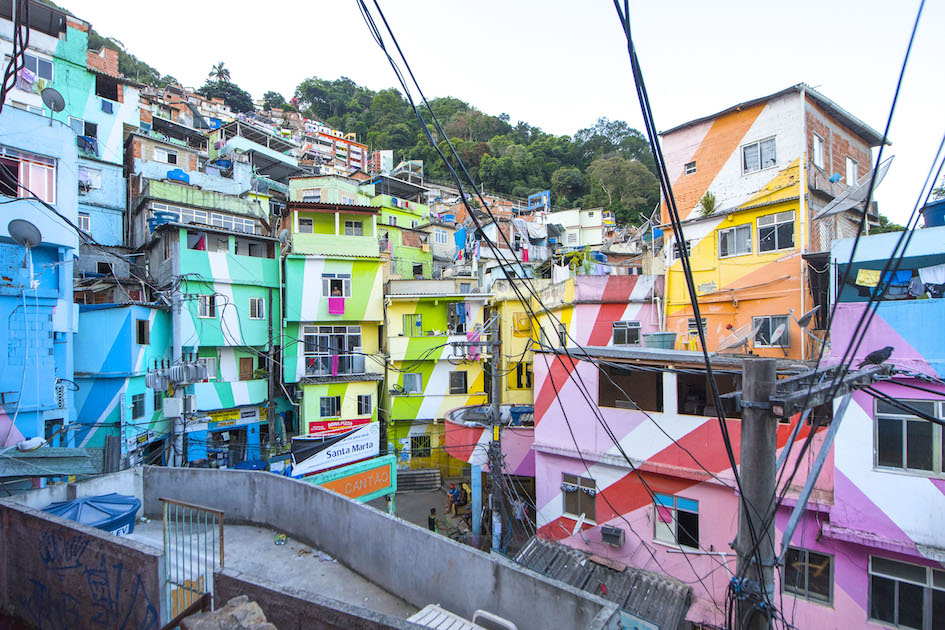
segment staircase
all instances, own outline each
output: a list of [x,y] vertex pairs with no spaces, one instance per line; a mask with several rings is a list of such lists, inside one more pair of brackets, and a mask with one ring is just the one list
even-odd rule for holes
[[441,478],[439,469],[403,469],[397,471],[397,492],[425,492],[439,490],[441,487]]

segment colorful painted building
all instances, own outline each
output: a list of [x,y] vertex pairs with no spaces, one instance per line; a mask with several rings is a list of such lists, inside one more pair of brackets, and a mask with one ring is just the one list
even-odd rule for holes
[[[684,235],[673,234],[664,200],[661,229],[666,231],[666,330],[678,333],[677,347],[695,349],[699,323],[694,320],[679,256],[683,245],[689,253],[709,350],[715,350],[727,337],[739,331],[757,330],[750,343],[756,355],[776,357],[807,358],[820,349],[795,322],[816,304],[821,306],[821,315],[814,319],[814,330],[824,327],[826,307],[825,276],[820,275],[831,239],[854,234],[859,214],[852,210],[824,219],[812,220],[818,210],[869,172],[872,161],[871,148],[880,145],[883,136],[813,89],[802,84],[678,126],[662,134],[662,144]],[[781,338],[774,334],[783,325]]]
[[431,217],[429,207],[420,200],[425,189],[421,186],[386,175],[377,175],[368,185],[373,188],[370,204],[380,210],[379,246],[381,254],[388,263],[385,270],[385,279],[432,279],[434,271],[433,253],[430,240],[436,237],[422,227],[428,223]]
[[461,292],[458,280],[389,280],[385,290],[386,347],[388,362],[386,387],[383,393],[383,408],[386,416],[388,451],[398,454],[401,467],[439,468],[443,477],[456,477],[461,475],[464,464],[455,460],[446,451],[444,420],[451,409],[486,403],[489,386],[483,368],[483,350],[454,347],[450,343],[475,340],[483,327],[486,302],[492,297],[486,293]]
[[[291,180],[287,210],[278,227],[289,232],[283,263],[285,305],[283,313],[283,377],[298,414],[296,433],[327,441],[341,433],[378,421],[379,388],[384,376],[385,363],[380,351],[384,318],[382,273],[377,241],[377,209],[362,203],[327,203],[301,200],[300,180]],[[378,454],[380,442],[374,442],[368,457]]]
[[[120,440],[120,454],[124,465],[148,464],[163,465],[170,461],[170,421],[163,414],[163,400],[167,392],[148,388],[144,382],[147,371],[171,362],[171,315],[168,306],[124,303],[116,304],[84,305],[80,307],[78,332],[75,338],[75,356],[77,428],[73,445],[83,447],[105,447],[105,436],[118,436]],[[108,332],[103,342],[103,331]]]
[[501,279],[492,284],[492,298],[489,305],[489,314],[498,316],[502,353],[499,368],[502,375],[500,403],[528,405],[534,403],[532,370],[533,352],[538,332],[537,323],[530,312],[528,300],[533,299],[528,287],[540,292],[551,285],[551,281],[547,279],[536,279],[529,281],[528,286],[522,280]]

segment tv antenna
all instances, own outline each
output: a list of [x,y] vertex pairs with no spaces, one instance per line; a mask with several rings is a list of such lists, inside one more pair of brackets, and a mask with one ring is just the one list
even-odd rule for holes
[[54,88],[48,87],[41,90],[41,97],[43,102],[50,110],[50,126],[52,126],[53,117],[53,113],[57,113],[63,111],[65,104],[64,97]]

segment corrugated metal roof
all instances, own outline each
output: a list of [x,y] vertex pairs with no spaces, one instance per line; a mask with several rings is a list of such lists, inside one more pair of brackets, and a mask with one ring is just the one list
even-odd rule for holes
[[[693,599],[691,587],[677,580],[657,573],[629,567],[622,571],[617,571],[592,562],[589,554],[562,544],[532,537],[516,556],[515,561],[522,566],[613,602],[625,610],[652,623],[665,630],[673,630],[683,622]],[[606,595],[602,590],[601,585],[606,586]]]

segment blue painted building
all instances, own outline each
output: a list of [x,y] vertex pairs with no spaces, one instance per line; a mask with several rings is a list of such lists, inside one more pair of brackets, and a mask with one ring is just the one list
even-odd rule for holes
[[[69,224],[77,223],[77,154],[74,134],[68,126],[18,108],[4,107],[0,115],[0,129],[16,129],[17,133],[0,134],[0,201],[4,201],[0,230],[0,349],[0,446],[16,444],[24,438],[49,436],[75,420],[74,401],[73,339],[78,319],[72,291],[73,261],[79,246],[78,232]],[[41,233],[41,243],[28,251],[10,236],[9,223],[15,219],[23,219],[34,225]],[[54,445],[69,443],[72,429],[54,439]],[[34,199],[28,189],[46,203]]]

